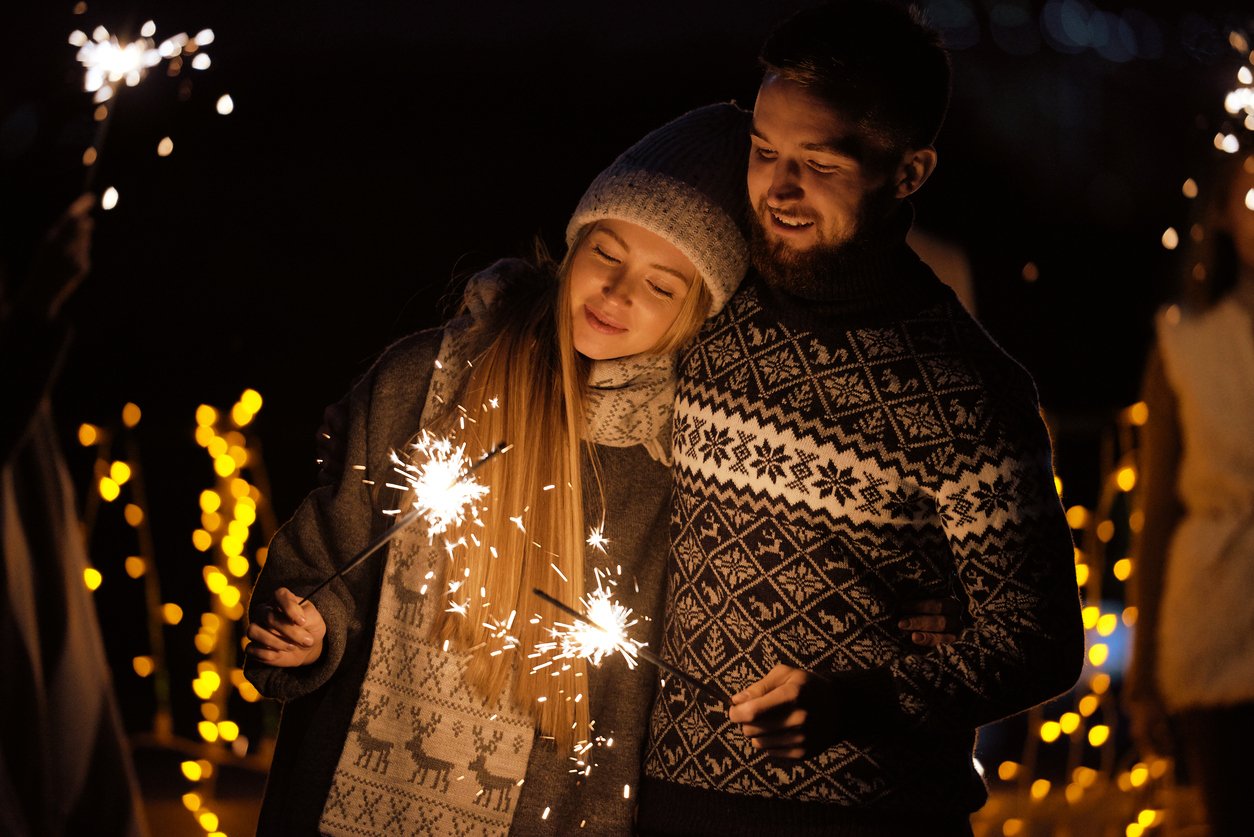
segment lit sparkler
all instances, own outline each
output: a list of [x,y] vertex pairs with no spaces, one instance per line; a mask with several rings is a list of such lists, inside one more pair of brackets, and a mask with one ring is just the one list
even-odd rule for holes
[[197,53],[190,65],[197,70],[207,69],[212,62],[202,48],[214,42],[214,33],[209,29],[200,30],[195,36],[179,33],[157,43],[154,39],[156,24],[150,20],[143,25],[140,37],[125,43],[103,26],[97,26],[90,35],[80,30],[71,31],[67,42],[79,49],[75,57],[84,68],[83,89],[93,94],[93,102],[103,108],[103,116],[98,116],[99,124],[92,142],[83,159],[89,167],[85,185],[89,189],[114,109],[104,104],[115,97],[123,87],[134,87],[140,83],[149,70],[166,60],[171,63],[171,75],[175,75],[182,69],[182,53]]
[[414,494],[411,511],[401,514],[399,509],[389,512],[397,515],[393,526],[370,542],[365,548],[316,586],[300,600],[301,605],[334,580],[353,569],[393,539],[409,525],[420,518],[427,520],[432,536],[464,521],[466,514],[477,517],[477,501],[488,494],[488,488],[472,478],[473,474],[489,460],[510,448],[502,442],[472,463],[465,456],[464,445],[454,447],[448,438],[432,436],[424,431],[421,440],[413,446],[428,457],[428,461],[417,465],[402,462],[393,452],[392,461],[400,464],[394,469],[406,479],[408,486],[392,485],[397,488],[409,488]]
[[727,702],[728,697],[710,684],[703,682],[675,667],[648,649],[645,644],[631,638],[627,631],[639,621],[631,618],[632,612],[612,599],[608,589],[601,584],[598,574],[598,589],[580,600],[587,612],[582,613],[538,588],[533,588],[534,594],[576,620],[573,624],[556,623],[552,630],[554,642],[537,645],[537,652],[544,653],[556,650],[555,659],[585,657],[597,665],[606,654],[619,653],[624,657],[629,667],[634,668],[638,658],[650,663],[695,690],[718,702]]

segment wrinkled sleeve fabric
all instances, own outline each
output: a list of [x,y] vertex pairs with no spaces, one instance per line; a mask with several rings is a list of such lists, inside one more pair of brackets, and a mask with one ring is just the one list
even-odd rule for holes
[[[440,329],[416,333],[392,345],[356,383],[345,400],[347,412],[343,442],[343,471],[338,482],[314,490],[271,540],[265,566],[258,578],[249,604],[249,619],[257,619],[259,607],[270,601],[280,586],[303,596],[359,552],[393,520],[383,513],[389,499],[384,486],[389,480],[391,451],[400,449],[417,431],[441,336]],[[322,589],[312,599],[327,625],[323,653],[315,663],[295,668],[277,668],[248,657],[245,667],[246,677],[266,696],[286,701],[307,695],[329,681],[348,653],[368,653],[384,561],[382,551]]]

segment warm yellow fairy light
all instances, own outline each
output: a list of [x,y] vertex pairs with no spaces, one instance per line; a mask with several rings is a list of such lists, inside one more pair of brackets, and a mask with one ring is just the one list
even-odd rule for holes
[[254,703],[260,700],[261,696],[258,690],[248,681],[243,681],[238,687],[239,694],[243,700],[250,703]]
[[224,574],[215,566],[206,566],[203,571],[204,581],[209,591],[214,594],[220,594],[227,586],[229,582],[228,577]]
[[235,520],[245,527],[251,526],[256,520],[256,513],[255,506],[241,502],[236,505],[234,512]]
[[199,781],[202,777],[202,772],[198,763],[192,759],[181,762],[180,767],[183,774],[187,779],[193,782]]
[[1192,178],[1188,178],[1184,182],[1181,189],[1183,196],[1189,199],[1197,198],[1198,193],[1198,186],[1196,181]]
[[218,727],[219,733],[222,739],[228,742],[234,741],[239,735],[239,728],[236,723],[228,720],[218,722]]
[[231,608],[238,604],[241,600],[241,592],[238,587],[231,586],[227,586],[218,594],[220,599],[226,607]]
[[83,577],[85,585],[90,591],[94,591],[98,589],[102,582],[102,574],[95,568],[89,567],[84,569],[83,573]]
[[1033,799],[1038,800],[1044,799],[1049,793],[1051,788],[1051,782],[1047,779],[1042,778],[1034,781],[1031,786],[1030,792]]
[[[201,699],[206,701],[201,704],[201,714],[204,719],[216,723],[219,719],[221,712],[218,706],[207,699]],[[193,688],[195,688],[198,681],[194,681]]]
[[198,794],[189,792],[182,795],[182,802],[185,808],[193,813],[201,808],[202,800]]
[[1179,244],[1179,235],[1174,227],[1169,227],[1162,233],[1161,240],[1162,246],[1168,250],[1175,250]]
[[89,447],[95,444],[99,437],[98,429],[93,425],[89,423],[82,423],[78,430],[78,442],[84,447]]
[[1138,763],[1129,771],[1129,780],[1133,787],[1139,787],[1147,782],[1149,778],[1149,768],[1143,763]]
[[1079,727],[1081,720],[1079,713],[1067,712],[1060,717],[1058,722],[1060,729],[1063,734],[1069,735],[1075,732]]
[[1096,643],[1089,649],[1088,654],[1089,661],[1095,666],[1099,667],[1105,664],[1108,658],[1109,652],[1109,647],[1104,643]]
[[155,668],[153,659],[148,656],[144,655],[142,656],[137,656],[132,659],[132,666],[135,673],[141,678],[145,678],[152,674]]
[[146,564],[143,558],[138,556],[130,556],[125,559],[124,566],[125,571],[130,578],[135,579],[141,578],[144,574],[146,570]]
[[1007,760],[1002,762],[998,765],[997,772],[998,777],[1004,781],[1010,781],[1017,776],[1020,766],[1016,762]]
[[1063,492],[1063,481],[1060,476],[1054,475],[1054,482],[1056,493],[1061,499]]
[[216,532],[221,526],[222,519],[219,514],[211,512],[206,512],[201,514],[201,527],[211,533]]
[[1112,520],[1102,520],[1096,528],[1096,534],[1098,539],[1103,543],[1108,543],[1113,539],[1115,532],[1115,526]]
[[1003,837],[1017,837],[1023,832],[1024,824],[1023,820],[1016,818],[1010,818],[1005,820],[1002,826],[1002,831]]
[[[202,827],[208,832],[212,832],[217,830],[219,823],[219,819],[217,815],[211,812],[206,811],[201,813],[198,817],[198,821]],[[216,730],[215,735],[216,738]]]
[[1116,614],[1110,613],[1100,615],[1097,623],[1096,628],[1099,635],[1104,637],[1109,636],[1115,631],[1118,623],[1118,618]]
[[1135,486],[1137,478],[1137,473],[1135,468],[1131,466],[1125,466],[1120,468],[1116,475],[1116,482],[1121,491],[1130,492]]
[[1092,677],[1089,686],[1093,693],[1099,695],[1106,693],[1109,689],[1111,682],[1111,678],[1109,674],[1104,672],[1099,672]]
[[1090,630],[1095,627],[1100,616],[1100,609],[1096,606],[1090,606],[1082,608],[1082,617],[1083,625],[1086,630]]
[[1066,510],[1066,518],[1070,528],[1078,530],[1084,528],[1087,523],[1089,516],[1088,510],[1084,507],[1080,505],[1074,505]]
[[1078,703],[1078,709],[1080,714],[1085,717],[1091,716],[1098,708],[1100,704],[1099,698],[1094,695],[1091,694],[1083,696]]
[[1058,722],[1052,721],[1047,721],[1041,724],[1040,733],[1041,739],[1046,743],[1052,743],[1058,739],[1061,732],[1061,728]]
[[100,495],[106,502],[111,502],[117,499],[120,494],[120,489],[116,481],[109,477],[102,477],[98,487]]
[[203,512],[208,513],[214,513],[220,508],[222,500],[221,496],[216,492],[212,490],[203,490],[199,497],[199,505]]
[[101,208],[106,211],[111,210],[117,206],[119,199],[119,195],[118,191],[114,186],[109,186],[103,193],[101,199]]
[[225,478],[231,476],[236,470],[236,461],[229,455],[224,454],[217,456],[214,460],[214,471],[221,477]]
[[198,426],[211,426],[217,421],[217,411],[211,406],[204,404],[197,406],[195,417]]
[[204,552],[210,549],[212,545],[212,535],[207,531],[203,529],[195,529],[192,534],[193,546],[199,551]]
[[1097,780],[1099,775],[1095,769],[1085,766],[1077,766],[1071,775],[1075,783],[1082,787],[1087,788],[1093,786]]
[[1071,783],[1066,786],[1064,793],[1065,798],[1069,804],[1076,805],[1083,797],[1085,788],[1077,783]]
[[140,421],[142,417],[142,411],[134,402],[129,402],[124,405],[122,413],[122,420],[124,425],[129,428],[135,427]]
[[245,426],[251,422],[253,418],[253,413],[249,412],[242,404],[236,403],[231,410],[231,416],[233,423],[237,426],[241,427]]
[[241,555],[234,555],[229,558],[227,564],[228,572],[233,576],[237,578],[242,578],[248,573],[250,566],[248,559]]
[[1107,725],[1095,725],[1088,731],[1088,740],[1091,746],[1096,747],[1100,747],[1109,739],[1110,729]]
[[1125,829],[1125,833],[1126,837],[1143,837],[1144,831],[1143,827],[1138,823],[1134,822],[1127,825]]
[[1137,822],[1143,827],[1148,829],[1156,825],[1160,819],[1161,812],[1151,809],[1144,809],[1138,813]]
[[242,392],[239,401],[248,411],[255,414],[260,411],[263,405],[263,401],[262,397],[258,391],[249,387]]
[[1133,627],[1136,623],[1139,612],[1136,606],[1129,606],[1124,609],[1121,615],[1121,620],[1126,627]]
[[142,523],[144,519],[144,513],[141,507],[133,503],[128,503],[124,509],[124,518],[128,525],[135,527],[139,527]]
[[209,743],[213,743],[217,741],[219,736],[216,724],[208,721],[201,721],[198,725],[197,729],[202,739]]
[[1112,572],[1116,579],[1120,581],[1125,581],[1131,576],[1133,568],[1133,563],[1131,559],[1127,558],[1122,558],[1115,562],[1112,568]]
[[1077,586],[1083,586],[1087,583],[1090,573],[1088,565],[1083,564],[1079,564],[1075,566],[1076,572]]
[[183,615],[183,610],[179,605],[172,603],[166,603],[162,605],[162,617],[166,624],[173,625],[177,625],[182,621]]

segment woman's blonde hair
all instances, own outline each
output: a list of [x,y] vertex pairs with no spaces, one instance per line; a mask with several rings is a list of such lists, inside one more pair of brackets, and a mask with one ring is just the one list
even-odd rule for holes
[[[560,265],[539,253],[536,279],[521,281],[507,291],[487,324],[491,338],[473,365],[460,398],[470,420],[456,432],[468,451],[487,450],[502,440],[511,446],[508,452],[487,462],[475,476],[491,490],[479,524],[468,524],[460,534],[466,543],[451,550],[445,582],[461,582],[452,598],[466,605],[465,614],[442,611],[434,626],[434,640],[471,653],[465,674],[468,683],[487,700],[508,688],[515,704],[532,715],[542,735],[551,736],[564,751],[590,738],[585,660],[561,660],[532,674],[535,663],[529,656],[537,644],[549,639],[548,626],[569,618],[532,594],[537,587],[574,606],[585,593],[585,488],[581,470],[582,447],[590,453],[593,483],[599,483],[594,447],[583,440],[585,393],[590,363],[574,349],[570,280],[572,259],[591,227],[579,231]],[[696,335],[712,298],[700,276],[673,324],[652,352],[672,352]],[[492,653],[504,644],[498,625],[507,625],[519,647],[504,653]],[[600,508],[599,486],[592,491]]]

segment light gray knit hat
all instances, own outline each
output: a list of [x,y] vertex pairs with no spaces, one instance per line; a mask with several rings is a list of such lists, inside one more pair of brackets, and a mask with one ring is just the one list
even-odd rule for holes
[[573,213],[565,236],[569,247],[583,227],[603,219],[617,219],[637,224],[674,244],[697,268],[714,298],[709,315],[717,314],[735,291],[748,268],[748,251],[742,228],[747,205],[745,182],[747,165],[749,113],[732,104],[714,104],[693,110],[654,130],[623,153],[592,182]]

